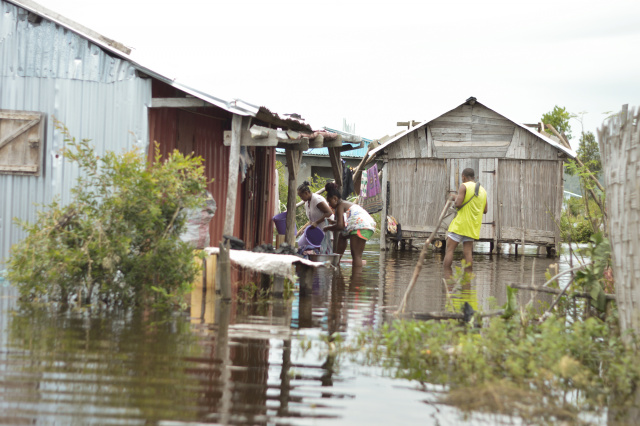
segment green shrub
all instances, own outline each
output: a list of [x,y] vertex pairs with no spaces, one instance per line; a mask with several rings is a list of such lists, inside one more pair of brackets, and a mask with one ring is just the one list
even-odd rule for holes
[[68,130],[58,124],[58,128],[66,137],[65,158],[79,165],[80,173],[77,184],[71,191],[71,203],[63,206],[56,200],[39,211],[37,221],[32,224],[16,220],[28,236],[13,247],[8,264],[8,279],[19,289],[22,300],[36,300],[66,303],[94,303],[98,300],[109,305],[140,305],[159,304],[168,306],[189,291],[198,267],[191,247],[179,239],[186,223],[182,209],[199,207],[204,201],[200,195],[207,189],[201,157],[184,156],[176,151],[163,160],[157,150],[154,164],[148,164],[143,153],[135,150],[118,155],[110,151],[100,158],[86,140],[79,142],[69,136]]

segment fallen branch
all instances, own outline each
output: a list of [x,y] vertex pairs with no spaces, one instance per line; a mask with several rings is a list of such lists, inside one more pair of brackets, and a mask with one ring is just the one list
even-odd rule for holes
[[[464,319],[464,313],[444,312],[426,312],[422,313],[418,312],[413,312],[405,314],[398,315],[402,318],[407,318],[421,320],[449,320],[453,319],[460,320]],[[504,309],[499,310],[491,311],[484,313],[475,313],[474,315],[481,318],[499,316],[504,314]]]
[[[517,284],[507,284],[508,286],[522,290],[526,290],[531,291],[552,294],[561,294],[563,290],[553,288],[545,287],[530,286]],[[576,297],[592,299],[591,295],[586,292],[574,292],[569,295],[572,297]],[[605,300],[617,300],[614,294],[605,293]]]
[[448,209],[453,202],[451,198],[447,200],[447,201],[441,213],[434,230],[429,237],[422,248],[417,264],[416,264],[412,278],[400,304],[396,314],[400,313],[404,313],[406,303],[408,296],[412,290],[415,285],[425,259],[428,246],[432,241],[438,231]]
[[[549,317],[552,310],[556,305],[569,287],[572,284],[573,280],[572,278],[566,285],[558,295],[557,297],[544,314],[540,317],[539,321],[541,322],[545,320]],[[576,267],[571,268],[556,275],[556,277],[569,272],[586,267],[591,264],[583,264]],[[555,277],[545,283],[545,286],[553,281]]]

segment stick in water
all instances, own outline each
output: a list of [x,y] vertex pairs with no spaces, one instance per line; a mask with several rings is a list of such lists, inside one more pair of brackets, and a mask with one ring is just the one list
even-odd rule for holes
[[449,199],[446,203],[441,213],[436,226],[434,230],[429,237],[425,243],[422,249],[411,280],[396,313],[404,313],[404,311],[407,299],[414,286],[417,281],[418,276],[422,268],[426,255],[428,246],[432,241],[439,229],[441,224],[445,217],[447,211],[453,202],[455,200]]

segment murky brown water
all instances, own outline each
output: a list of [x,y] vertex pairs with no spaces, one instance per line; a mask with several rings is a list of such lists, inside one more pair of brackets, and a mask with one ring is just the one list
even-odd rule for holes
[[[79,312],[57,315],[41,310],[15,312],[15,291],[0,280],[0,424],[151,424],[174,425],[205,423],[236,424],[408,424],[429,423],[454,424],[462,420],[455,408],[434,404],[442,388],[419,389],[416,384],[387,378],[382,371],[342,362],[338,365],[326,349],[325,338],[338,331],[348,338],[363,328],[377,326],[393,319],[391,308],[399,303],[413,271],[418,252],[390,252],[379,254],[377,246],[369,245],[365,254],[367,264],[359,274],[344,264],[340,272],[320,271],[314,277],[313,296],[288,301],[214,308],[213,298],[195,294],[193,316],[187,311],[168,320],[146,312],[88,314]],[[546,268],[556,260],[528,255],[474,256],[475,283],[455,294],[477,309],[488,310],[505,302],[507,283],[543,283]],[[430,255],[406,309],[419,312],[447,310],[440,255]],[[518,297],[526,304],[533,295],[523,290]],[[474,421],[491,423],[497,420],[478,417]],[[567,268],[567,262],[561,259],[561,270]],[[310,344],[312,348],[306,352],[301,347]]]

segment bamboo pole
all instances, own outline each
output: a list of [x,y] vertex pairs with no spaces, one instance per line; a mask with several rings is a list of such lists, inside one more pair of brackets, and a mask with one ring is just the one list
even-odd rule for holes
[[453,202],[454,200],[451,198],[447,200],[447,201],[439,217],[438,221],[434,230],[429,237],[425,243],[422,249],[411,280],[396,313],[404,313],[406,303],[408,296],[412,290],[415,285],[417,281],[418,276],[422,268],[423,263],[426,256],[427,248],[432,241],[438,231],[439,228],[446,215],[447,211]]

